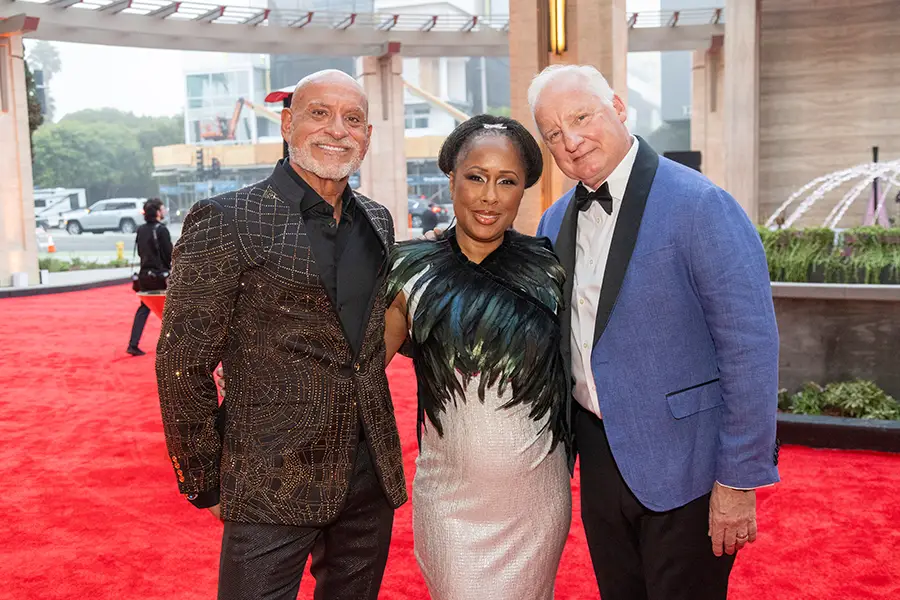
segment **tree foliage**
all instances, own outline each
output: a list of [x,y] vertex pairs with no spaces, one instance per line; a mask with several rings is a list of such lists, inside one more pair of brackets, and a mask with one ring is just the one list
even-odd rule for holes
[[26,87],[29,127],[32,149],[32,158],[33,156],[33,137],[34,133],[43,123],[44,119],[41,109],[40,102],[38,101],[36,87],[27,61],[25,61],[25,69]]
[[148,197],[158,195],[158,185],[153,178],[152,147],[183,142],[183,117],[141,117],[113,109],[104,108],[81,111],[67,115],[59,123],[45,125],[34,135],[34,178],[36,187],[76,187],[85,188],[90,203],[100,199],[112,197]]
[[44,113],[48,120],[52,120],[55,108],[55,104],[49,90],[49,85],[54,76],[61,71],[62,63],[58,50],[52,43],[43,40],[39,40],[33,44],[29,44],[27,56],[33,67],[40,70],[43,74],[44,96]]
[[57,48],[51,43],[43,40],[39,40],[30,46],[28,53],[29,60],[37,64],[44,73],[46,80],[50,80],[61,70],[62,64]]

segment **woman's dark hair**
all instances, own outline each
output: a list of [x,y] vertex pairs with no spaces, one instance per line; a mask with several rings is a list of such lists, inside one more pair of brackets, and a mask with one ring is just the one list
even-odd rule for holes
[[144,218],[147,223],[153,223],[157,221],[159,216],[160,211],[164,206],[162,201],[158,198],[150,198],[144,203],[143,210]]
[[526,183],[524,187],[529,188],[539,180],[543,169],[543,160],[540,147],[530,132],[516,120],[506,117],[483,114],[475,116],[457,126],[449,135],[444,142],[439,153],[438,166],[447,175],[456,168],[457,163],[466,155],[474,141],[484,136],[503,136],[508,138],[518,150],[524,166]]

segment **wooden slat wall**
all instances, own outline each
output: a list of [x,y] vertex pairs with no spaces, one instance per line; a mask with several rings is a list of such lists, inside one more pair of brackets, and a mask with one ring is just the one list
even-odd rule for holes
[[[817,176],[872,160],[872,146],[879,146],[881,161],[900,158],[900,0],[761,0],[760,55],[759,220],[763,221],[794,191]],[[845,186],[816,204],[799,224],[818,226],[849,186]],[[864,198],[860,198],[840,225],[849,226],[861,224],[865,210]],[[897,205],[891,205],[891,214],[897,214]]]

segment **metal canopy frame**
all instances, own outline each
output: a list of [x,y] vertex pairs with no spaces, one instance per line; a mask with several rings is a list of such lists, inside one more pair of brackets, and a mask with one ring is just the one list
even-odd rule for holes
[[[0,19],[24,13],[40,19],[41,27],[28,35],[37,39],[136,47],[277,54],[316,54],[327,44],[330,54],[346,56],[381,56],[389,43],[400,43],[406,57],[508,56],[509,17],[505,15],[359,13],[331,12],[226,5],[184,0],[0,0]],[[713,36],[724,34],[724,16],[721,8],[629,13],[629,51],[708,49]]]

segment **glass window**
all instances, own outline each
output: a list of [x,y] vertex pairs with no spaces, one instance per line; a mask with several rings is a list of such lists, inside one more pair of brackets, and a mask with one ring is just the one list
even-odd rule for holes
[[413,106],[407,105],[405,108],[405,129],[425,129],[429,127],[429,119],[430,109],[426,106]]
[[190,121],[189,134],[189,143],[194,144],[199,142],[200,138],[200,119],[193,119]]
[[261,69],[253,69],[254,87],[251,99],[257,103],[262,103],[268,91],[266,88],[266,84],[265,71]]
[[209,96],[218,96],[227,95],[229,92],[229,79],[226,73],[214,73],[210,75],[210,83]]
[[234,133],[234,139],[240,141],[252,141],[252,126],[250,117],[246,114],[242,114],[236,126]]
[[275,130],[275,124],[267,119],[263,117],[257,117],[257,127],[258,137],[265,137],[274,136],[278,134]]
[[238,97],[250,99],[250,86],[249,82],[250,78],[250,72],[246,71],[231,74],[235,77],[237,85],[235,86]]
[[209,78],[207,74],[201,74],[199,75],[188,75],[186,79],[187,85],[187,95],[191,98],[201,98],[204,94],[204,89]]

